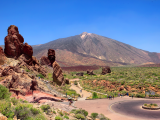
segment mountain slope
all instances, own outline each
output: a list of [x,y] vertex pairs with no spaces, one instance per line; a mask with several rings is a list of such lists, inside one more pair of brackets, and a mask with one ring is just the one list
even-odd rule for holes
[[65,38],[58,39],[53,41],[51,41],[45,44],[35,45],[31,46],[33,47],[33,55],[35,56],[39,59],[43,56],[47,56],[48,49],[54,49],[56,52],[56,59],[60,65],[61,66],[69,66],[86,65],[90,65],[107,66],[105,65],[114,66],[120,65],[137,64],[141,64],[151,62],[156,63],[160,63],[160,53],[150,52],[144,50],[138,49],[134,47],[124,43],[105,37],[91,33],[83,32],[82,34]]
[[47,51],[49,48],[52,49],[56,50],[56,60],[60,62],[62,66],[66,66],[83,65],[107,65],[111,64],[111,63],[115,65],[132,64],[140,64],[149,62],[160,63],[160,54],[158,53],[153,53],[139,49],[124,43],[105,37],[90,33],[84,32],[82,34],[65,38],[58,39],[38,46],[33,46],[34,54],[37,58],[40,58],[47,55]]

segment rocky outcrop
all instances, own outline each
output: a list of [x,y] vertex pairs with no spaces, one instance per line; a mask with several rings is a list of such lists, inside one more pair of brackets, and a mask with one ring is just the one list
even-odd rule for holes
[[102,69],[102,73],[100,74],[104,75],[108,73],[111,73],[111,70],[109,66],[104,67]]
[[83,76],[85,74],[82,72],[78,73],[75,74],[78,76]]
[[52,64],[53,70],[53,82],[55,82],[59,85],[63,85],[65,83],[63,75],[62,70],[58,63],[56,61]]
[[12,75],[16,72],[14,71],[19,72],[21,72],[19,71],[21,70],[16,67],[12,66],[7,66],[9,67],[4,68],[1,73],[1,76],[5,76]]
[[18,27],[14,26],[16,25],[11,25],[8,29],[8,34],[5,38],[5,44],[4,53],[5,53],[7,57],[17,58],[21,55],[23,50],[23,46],[24,38],[19,34]]
[[47,58],[49,57],[43,56],[40,58],[40,64],[43,65],[49,65],[50,64],[50,60]]
[[64,78],[61,67],[59,65],[55,60],[56,56],[55,58],[55,50],[51,49],[49,49],[48,52],[48,59],[50,60],[50,64],[53,68],[53,82],[57,83],[57,85],[64,85],[66,83],[66,79],[64,79]]
[[19,75],[13,74],[12,77],[12,79],[6,79],[3,83],[3,85],[7,87],[8,89],[9,87],[10,92],[12,92],[16,94],[18,97],[18,94],[20,94],[24,96],[29,93],[31,93],[35,90],[39,90],[38,86],[38,82],[34,79],[35,80],[27,79],[24,81],[21,77],[20,79]]
[[95,75],[92,70],[87,70],[87,74],[90,75]]
[[55,55],[55,51],[56,50],[50,49],[48,51],[48,58],[50,61],[51,65],[52,67],[52,65],[55,61],[55,57],[56,59]]
[[36,58],[37,57],[32,56],[31,58],[27,55],[26,54],[22,54],[18,59],[20,62],[19,61],[18,66],[23,66],[27,68],[28,70],[35,71],[38,73],[40,73],[45,77],[47,72],[44,67],[41,66],[39,62]]
[[31,58],[32,58],[33,52],[33,48],[29,45],[26,43],[23,45],[23,54],[25,54],[29,56]]

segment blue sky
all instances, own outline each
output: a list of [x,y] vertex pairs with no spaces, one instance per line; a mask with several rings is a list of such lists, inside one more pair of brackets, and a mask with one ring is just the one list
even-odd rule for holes
[[10,25],[14,25],[18,26],[20,34],[24,37],[24,41],[31,45],[43,44],[48,42],[59,38],[63,38],[80,34],[83,32],[93,33],[111,38],[130,45],[140,49],[145,50],[152,52],[160,52],[160,0],[0,0],[0,45],[4,45],[4,39],[7,34],[7,29]]

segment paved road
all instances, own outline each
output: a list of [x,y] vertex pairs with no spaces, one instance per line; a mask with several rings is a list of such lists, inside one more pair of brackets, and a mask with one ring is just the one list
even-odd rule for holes
[[[153,119],[160,120],[160,110],[147,110],[140,107],[145,103],[149,103],[147,104],[153,103],[153,100],[135,100],[137,101],[131,100],[133,101],[124,101],[116,103],[111,106],[111,109],[115,111],[113,112],[115,112],[125,115],[133,117],[137,117],[143,119]],[[160,105],[160,100],[154,100],[154,104],[155,103]]]
[[[79,101],[75,102],[75,106],[79,108],[81,108],[87,110],[89,114],[93,113],[94,112],[101,114],[101,113],[112,120],[160,120],[160,116],[159,114],[158,116],[158,111],[160,115],[160,111],[160,110],[156,111],[150,111],[142,109],[139,107],[144,103],[150,103],[152,100],[152,103],[156,103],[160,105],[160,100],[153,100],[149,99],[149,100],[141,98],[133,98],[127,96],[121,97],[123,98],[119,97],[113,99],[115,100],[104,99],[90,100]],[[118,102],[121,102],[121,104],[118,104]],[[143,114],[143,116],[141,115],[140,114]],[[129,106],[130,108],[127,107]],[[140,112],[141,110],[141,113]]]

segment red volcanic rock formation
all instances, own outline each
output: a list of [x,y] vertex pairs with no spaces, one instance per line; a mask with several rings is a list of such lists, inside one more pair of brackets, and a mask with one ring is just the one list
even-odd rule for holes
[[25,54],[29,56],[31,58],[32,58],[33,52],[33,48],[29,45],[26,43],[23,45],[23,54]]
[[20,66],[24,66],[28,68],[26,69],[33,71],[38,71],[36,72],[43,74],[41,75],[46,76],[47,70],[46,72],[45,68],[40,65],[38,60],[33,56],[30,58],[28,55],[22,54],[18,59],[20,62],[16,65]]
[[49,65],[50,63],[50,59],[49,61],[48,57],[44,56],[42,56],[40,60],[40,64],[43,65]]
[[48,51],[48,58],[50,61],[51,65],[52,67],[52,65],[55,61],[55,50],[51,49],[50,49]]
[[5,47],[4,52],[6,55],[6,56],[14,58],[18,58],[22,53],[23,48],[23,44],[24,40],[22,36],[19,34],[18,27],[17,27],[13,25],[11,25],[8,29],[8,34],[5,38]]
[[[48,58],[50,61],[50,63],[53,68],[53,82],[55,82],[59,85],[64,85],[66,82],[66,79],[64,79],[61,67],[59,65],[55,60],[55,51],[53,49],[49,49],[48,52]],[[68,81],[67,81],[68,84],[70,82]]]
[[102,73],[100,74],[104,75],[108,73],[111,73],[111,70],[109,66],[104,67],[102,69]]
[[53,82],[55,82],[59,85],[64,85],[65,81],[64,77],[63,76],[62,70],[58,63],[56,61],[52,64],[53,70]]

